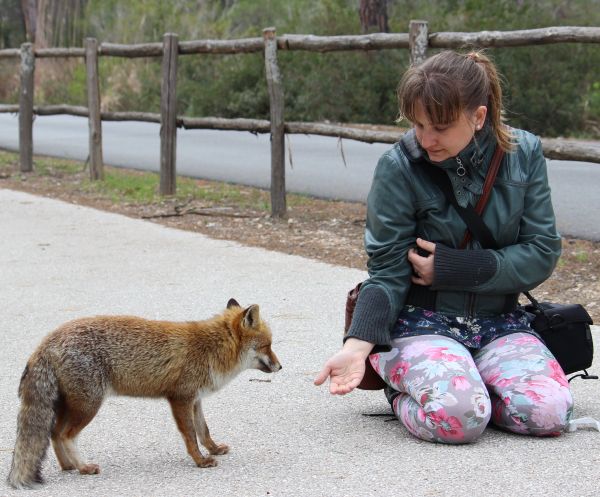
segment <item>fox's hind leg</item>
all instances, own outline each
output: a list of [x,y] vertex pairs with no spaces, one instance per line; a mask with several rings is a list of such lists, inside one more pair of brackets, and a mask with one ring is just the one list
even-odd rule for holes
[[62,439],[62,434],[65,428],[67,419],[66,418],[66,408],[64,399],[60,399],[57,405],[56,412],[56,418],[54,427],[51,434],[52,445],[61,468],[64,471],[76,469],[74,462],[70,459]]
[[188,453],[199,467],[212,467],[217,465],[217,461],[211,457],[204,457],[200,452],[197,440],[193,417],[193,399],[177,399],[169,398],[169,400],[174,418],[185,442]]
[[211,437],[202,409],[201,401],[198,397],[193,405],[194,420],[194,424],[196,432],[203,446],[207,448],[210,454],[217,455],[226,454],[229,450],[228,446],[224,444],[216,444]]
[[[89,402],[83,403],[70,401],[66,403],[64,417],[61,430],[57,435],[57,441],[55,445],[64,451],[63,453],[70,464],[79,471],[80,474],[99,474],[100,470],[99,465],[83,462],[76,446],[76,438],[83,428],[88,425],[97,413],[101,405],[101,401],[90,403]],[[57,451],[57,456],[61,461]]]

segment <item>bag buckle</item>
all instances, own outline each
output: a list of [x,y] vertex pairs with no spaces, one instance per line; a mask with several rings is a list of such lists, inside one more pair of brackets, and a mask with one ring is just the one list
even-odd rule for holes
[[563,316],[559,314],[554,314],[548,319],[548,323],[549,327],[556,327],[560,326],[564,324],[566,320],[565,320],[564,316]]

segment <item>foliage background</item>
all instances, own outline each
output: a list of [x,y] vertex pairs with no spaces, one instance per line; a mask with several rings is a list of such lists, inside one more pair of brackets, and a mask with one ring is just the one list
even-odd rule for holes
[[[264,27],[275,26],[279,34],[290,33],[324,35],[361,34],[357,0],[131,0],[67,0],[77,4],[79,14],[67,23],[49,23],[51,34],[45,37],[55,46],[81,46],[84,37],[91,36],[101,41],[126,44],[161,41],[165,32],[176,32],[181,40],[259,37]],[[487,51],[496,62],[505,78],[505,101],[509,123],[545,136],[571,135],[599,138],[600,132],[600,44],[570,44],[493,49]],[[397,114],[395,91],[397,83],[408,64],[408,50],[386,50],[377,52],[349,52],[326,54],[283,51],[279,54],[285,89],[285,114],[287,120],[350,122],[393,124]],[[552,26],[600,26],[600,0],[388,0],[389,25],[392,32],[407,32],[410,19],[426,19],[431,32],[529,29]],[[262,53],[224,56],[202,55],[179,57],[178,105],[180,114],[193,116],[249,117],[268,119],[269,113]],[[104,57],[100,59],[102,102],[105,110],[138,110],[160,112],[160,59],[123,59]],[[81,62],[43,59],[36,68],[36,103],[67,103],[85,105],[85,68]],[[17,47],[26,39],[16,0],[0,0],[0,48]],[[2,62],[0,66],[0,101],[7,102],[17,100],[18,64]]]

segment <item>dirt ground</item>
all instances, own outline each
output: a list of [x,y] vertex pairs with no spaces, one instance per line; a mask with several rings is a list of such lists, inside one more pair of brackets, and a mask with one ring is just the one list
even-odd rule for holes
[[[80,187],[85,173],[64,175],[60,173],[42,175],[20,173],[3,169],[0,173],[0,188],[15,189],[122,214],[135,218],[141,218],[173,227],[202,233],[213,238],[233,240],[244,244],[302,256],[352,268],[366,269],[366,258],[363,247],[365,208],[363,204],[298,197],[288,203],[288,215],[286,220],[272,220],[267,210],[249,207],[239,200],[224,199],[215,201],[167,199],[143,204],[128,202]],[[583,304],[596,322],[600,324],[600,243],[574,239],[563,239],[563,256],[551,278],[533,292],[538,299],[558,302]],[[262,196],[267,204],[269,193],[246,187],[239,187],[239,199]],[[198,181],[200,188],[211,188],[211,181]]]

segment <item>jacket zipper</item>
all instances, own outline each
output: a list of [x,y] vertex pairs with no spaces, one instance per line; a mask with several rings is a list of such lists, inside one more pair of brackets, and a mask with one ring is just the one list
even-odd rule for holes
[[468,293],[467,318],[473,318],[474,316],[474,310],[476,297],[475,293],[469,292]]
[[[472,318],[474,316],[475,298],[475,294],[471,292],[467,292],[468,298],[467,296],[467,300],[466,313],[468,318]],[[458,165],[456,172],[457,176],[464,177],[466,173],[466,169],[462,161],[458,155],[454,158]],[[467,248],[470,249],[472,245],[472,242],[470,242]]]
[[455,157],[456,163],[457,161],[458,166],[456,170],[456,174],[460,177],[461,177],[465,176],[466,172],[466,169],[462,161],[458,155]]
[[[469,318],[473,318],[474,316],[475,305],[476,295],[474,292],[467,292],[468,296],[467,301],[467,317]],[[467,249],[472,249],[472,247],[473,241],[470,241],[468,245]]]

